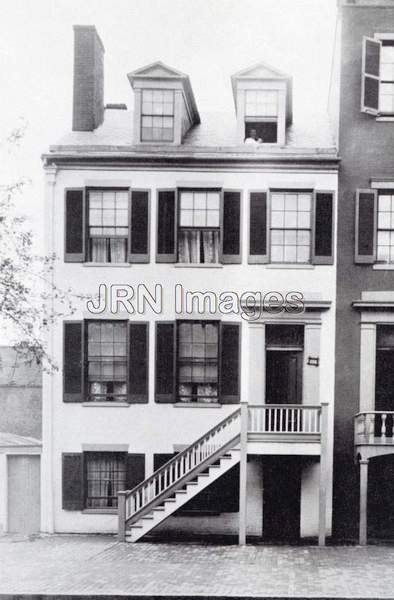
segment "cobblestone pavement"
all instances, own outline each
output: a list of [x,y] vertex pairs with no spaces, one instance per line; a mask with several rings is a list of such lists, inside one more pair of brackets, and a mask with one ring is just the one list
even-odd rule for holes
[[248,546],[244,547],[190,543],[140,543],[135,545],[118,543],[113,536],[56,535],[28,539],[6,536],[0,537],[0,594],[101,594],[175,596],[190,595],[214,597],[221,596],[331,598],[394,598],[394,546],[371,546],[364,548],[353,546],[333,546],[322,549],[315,546]]

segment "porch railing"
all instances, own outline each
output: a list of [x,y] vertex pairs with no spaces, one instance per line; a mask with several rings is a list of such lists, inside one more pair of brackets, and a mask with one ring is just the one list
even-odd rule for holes
[[236,410],[212,428],[200,438],[174,457],[133,489],[118,492],[119,539],[124,541],[126,529],[176,491],[181,488],[196,475],[218,460],[231,449],[238,446],[242,437],[246,442],[256,436],[257,440],[267,437],[271,440],[283,441],[282,433],[290,441],[294,441],[292,435],[304,440],[307,436],[313,441],[320,439],[322,431],[322,406],[300,405],[249,405],[243,404],[241,409]]
[[293,435],[302,434],[315,434],[319,435],[321,432],[321,406],[303,405],[248,405],[248,432],[254,434],[289,434]]
[[367,411],[358,413],[355,417],[355,444],[394,444],[394,411]]

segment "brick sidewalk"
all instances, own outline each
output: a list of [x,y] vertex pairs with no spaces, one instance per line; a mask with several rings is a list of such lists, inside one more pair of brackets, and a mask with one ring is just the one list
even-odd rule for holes
[[203,544],[177,544],[141,543],[134,545],[119,544],[112,536],[65,536],[45,536],[31,540],[14,537],[0,537],[0,594],[53,594],[173,596],[204,596],[350,598],[394,598],[394,546],[371,546],[364,548],[353,546],[328,547],[323,549],[313,546],[286,547],[282,546],[248,546],[243,548]]

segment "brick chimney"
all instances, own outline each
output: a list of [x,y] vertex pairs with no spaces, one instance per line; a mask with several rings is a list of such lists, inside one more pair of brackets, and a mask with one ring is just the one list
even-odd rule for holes
[[73,117],[72,130],[77,131],[93,131],[103,122],[104,114],[104,47],[94,26],[75,25],[74,30],[74,70],[73,93]]

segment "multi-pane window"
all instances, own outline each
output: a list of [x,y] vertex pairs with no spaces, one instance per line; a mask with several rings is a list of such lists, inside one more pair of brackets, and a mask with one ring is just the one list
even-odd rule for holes
[[89,321],[87,328],[87,367],[88,401],[125,401],[127,392],[127,322]]
[[113,452],[87,452],[85,455],[85,479],[86,483],[85,508],[117,508],[118,501],[117,496],[118,491],[123,491],[126,487],[126,465],[125,454]]
[[388,263],[394,263],[394,194],[388,193],[378,195],[378,207],[377,244],[377,260]]
[[380,104],[379,108],[380,112],[394,114],[394,41],[392,40],[387,41],[383,40],[381,49],[380,72],[380,77],[381,81],[380,85],[379,104]]
[[218,364],[219,342],[219,326],[218,322],[198,321],[179,321],[178,326],[178,352],[177,367],[178,389],[178,401],[188,403],[195,402],[214,403],[218,402]]
[[89,260],[93,262],[126,262],[127,256],[128,232],[128,190],[90,190],[88,194],[88,226],[89,248]]
[[179,221],[178,244],[178,256],[179,262],[186,263],[219,263],[220,237],[220,191],[180,191],[179,198]]
[[278,110],[278,93],[274,90],[246,90],[245,107],[245,117],[276,117]]
[[277,137],[278,103],[278,92],[275,90],[245,90],[245,141],[252,139],[260,143],[277,143]]
[[271,194],[271,262],[276,263],[309,263],[311,256],[311,216],[312,194],[304,192],[275,192]]
[[141,141],[167,141],[172,142],[174,138],[174,90],[142,90],[142,104]]

